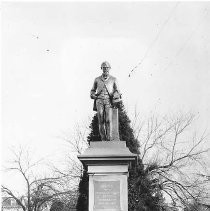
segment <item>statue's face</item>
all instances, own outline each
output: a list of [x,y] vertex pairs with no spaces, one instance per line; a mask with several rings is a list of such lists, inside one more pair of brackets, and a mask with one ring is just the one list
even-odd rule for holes
[[109,74],[110,67],[102,67],[103,75],[105,77],[107,77]]

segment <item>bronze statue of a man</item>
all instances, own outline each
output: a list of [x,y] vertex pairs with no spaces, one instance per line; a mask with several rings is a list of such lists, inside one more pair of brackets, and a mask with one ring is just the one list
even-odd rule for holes
[[94,82],[93,87],[91,90],[91,95],[90,93],[91,99],[95,99],[95,102],[97,113],[99,124],[99,130],[102,141],[108,141],[112,140],[112,109],[115,105],[116,101],[117,103],[121,97],[117,83],[117,82],[116,78],[108,74],[111,67],[109,63],[105,61],[101,64],[101,68],[103,72],[101,76],[97,77]]

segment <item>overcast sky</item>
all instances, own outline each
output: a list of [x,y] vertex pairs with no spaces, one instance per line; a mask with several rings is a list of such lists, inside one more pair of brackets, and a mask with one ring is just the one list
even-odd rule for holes
[[[56,160],[61,158],[66,147],[65,142],[57,137],[66,132],[72,131],[75,123],[87,122],[89,118],[93,116],[92,106],[93,102],[88,96],[95,77],[101,74],[100,66],[103,61],[109,61],[112,67],[110,74],[118,78],[119,85],[123,96],[123,101],[129,114],[133,113],[135,105],[143,117],[152,112],[159,114],[168,114],[180,111],[186,112],[191,111],[199,115],[198,126],[204,129],[210,126],[210,2],[118,2],[97,3],[83,2],[76,3],[72,2],[18,2],[14,3],[4,2],[2,10],[2,112],[3,140],[2,144],[3,162],[11,156],[8,147],[20,145],[31,146],[41,156]],[[131,77],[127,77],[131,71],[139,62],[143,62],[132,72]]]

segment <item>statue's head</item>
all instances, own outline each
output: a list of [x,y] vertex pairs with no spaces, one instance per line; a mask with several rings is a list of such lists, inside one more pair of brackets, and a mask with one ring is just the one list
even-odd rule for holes
[[102,63],[101,66],[102,72],[103,70],[103,74],[106,78],[109,74],[109,71],[111,68],[110,64],[106,61]]

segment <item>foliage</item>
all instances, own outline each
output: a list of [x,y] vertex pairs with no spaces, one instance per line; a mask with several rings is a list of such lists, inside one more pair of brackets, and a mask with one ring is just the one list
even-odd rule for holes
[[88,177],[87,170],[84,166],[84,170],[82,175],[81,178],[79,185],[79,195],[76,207],[77,211],[88,211],[88,190],[89,192],[88,183]]
[[125,110],[123,103],[121,103],[118,110],[119,110],[119,132],[120,140],[122,141],[126,141],[126,144],[129,149],[132,153],[139,154],[139,145],[138,140],[134,137],[134,133],[133,130],[130,125],[131,122]]
[[66,205],[62,202],[58,200],[54,200],[56,201],[53,201],[51,207],[50,206],[50,211],[63,211],[65,206]]
[[91,129],[90,133],[87,138],[88,143],[90,143],[92,141],[101,141],[101,138],[99,133],[98,120],[97,115],[96,113],[93,117],[92,121],[90,125],[90,131]]
[[58,199],[53,200],[50,207],[50,211],[67,211],[72,210],[72,207],[74,210],[75,206],[75,199],[71,200],[65,198],[67,197],[61,197]]

